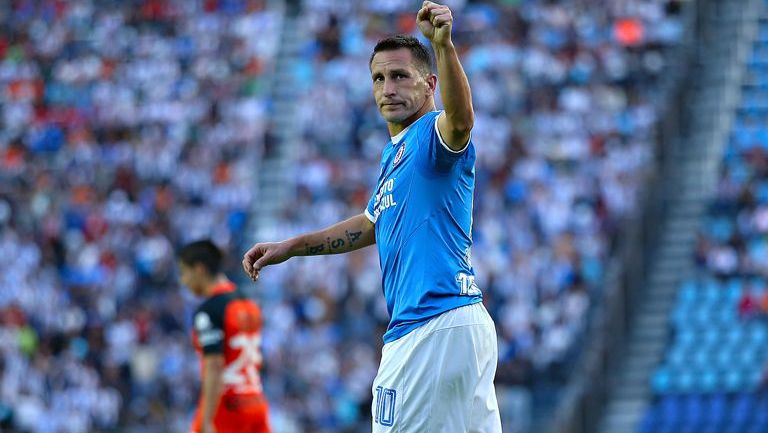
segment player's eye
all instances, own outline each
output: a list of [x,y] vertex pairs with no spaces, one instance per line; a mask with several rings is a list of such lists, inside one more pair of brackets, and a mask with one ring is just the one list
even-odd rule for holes
[[385,78],[381,75],[377,75],[373,77],[373,81],[376,82],[382,82],[384,79]]

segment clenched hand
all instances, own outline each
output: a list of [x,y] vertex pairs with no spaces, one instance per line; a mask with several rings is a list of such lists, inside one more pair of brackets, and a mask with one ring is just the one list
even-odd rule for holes
[[451,43],[451,35],[453,20],[452,14],[450,10],[447,6],[437,4],[430,1],[424,1],[421,8],[417,14],[417,25],[424,36],[429,39],[432,44],[441,45],[446,45]]

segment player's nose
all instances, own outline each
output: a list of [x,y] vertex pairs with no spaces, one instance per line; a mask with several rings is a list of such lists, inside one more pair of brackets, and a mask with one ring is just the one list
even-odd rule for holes
[[383,92],[384,96],[390,97],[395,95],[396,93],[396,85],[394,81],[395,80],[389,80],[385,79],[384,81],[383,88]]

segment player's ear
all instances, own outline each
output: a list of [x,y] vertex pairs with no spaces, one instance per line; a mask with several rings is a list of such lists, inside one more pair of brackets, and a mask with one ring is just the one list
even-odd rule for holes
[[437,83],[437,76],[431,73],[426,77],[426,81],[429,89],[429,93],[430,95],[434,95],[436,91]]

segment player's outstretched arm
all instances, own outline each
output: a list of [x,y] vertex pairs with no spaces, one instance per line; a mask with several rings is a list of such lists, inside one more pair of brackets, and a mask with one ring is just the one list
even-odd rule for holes
[[424,1],[422,7],[417,14],[417,23],[420,30],[425,37],[429,39],[435,53],[441,97],[443,102],[445,114],[440,116],[437,123],[440,134],[446,145],[455,151],[463,150],[467,145],[474,122],[474,118],[470,88],[468,80],[459,59],[451,38],[453,19],[451,11],[447,6],[441,5],[428,1]]
[[262,268],[266,266],[282,263],[292,257],[301,256],[335,254],[345,253],[375,244],[375,236],[374,225],[363,213],[319,231],[301,235],[281,242],[257,243],[245,253],[242,263],[244,270],[253,280],[257,279]]

